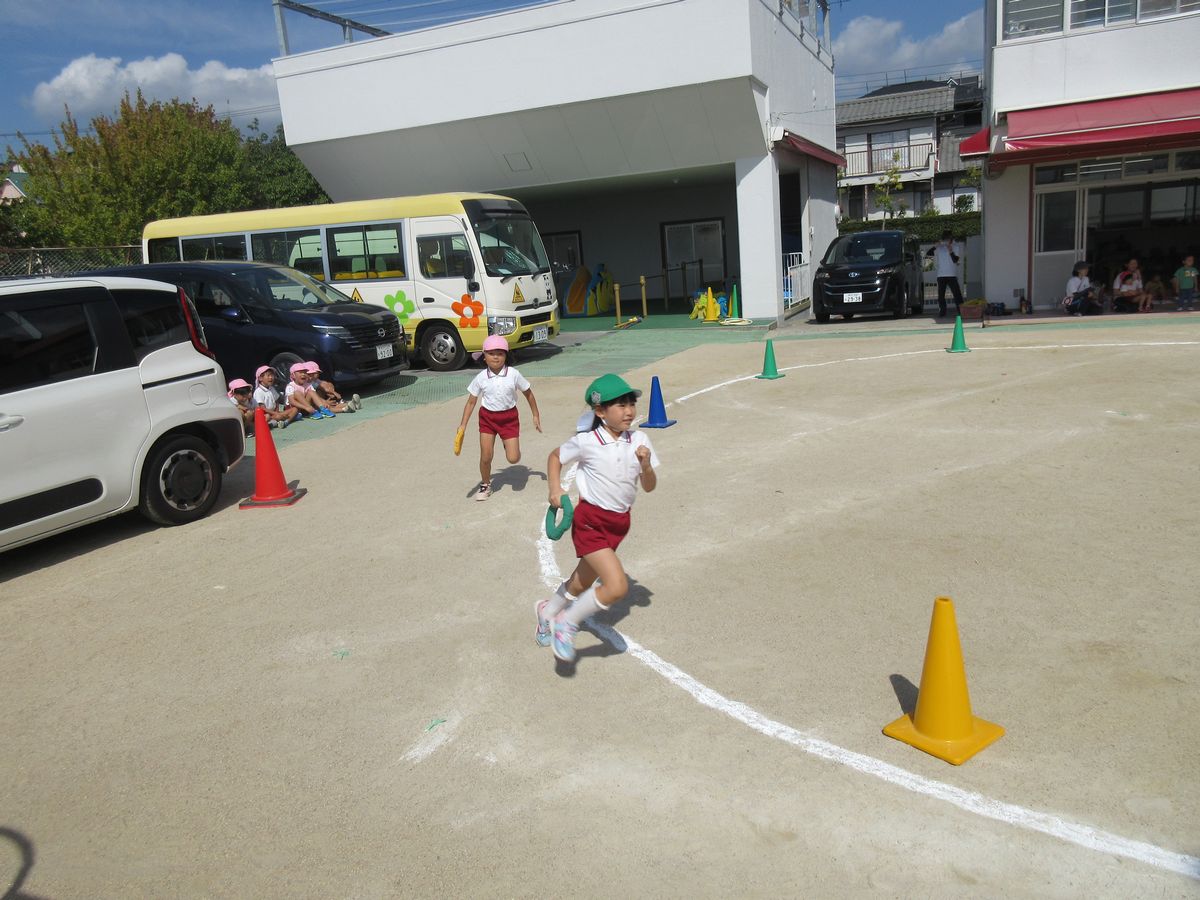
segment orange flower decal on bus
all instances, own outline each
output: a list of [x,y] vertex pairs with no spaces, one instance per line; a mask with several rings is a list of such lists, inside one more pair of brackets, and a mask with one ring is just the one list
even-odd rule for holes
[[458,326],[462,328],[479,326],[479,318],[485,309],[482,303],[473,299],[469,294],[463,294],[460,302],[456,302],[451,305],[452,310],[460,316]]

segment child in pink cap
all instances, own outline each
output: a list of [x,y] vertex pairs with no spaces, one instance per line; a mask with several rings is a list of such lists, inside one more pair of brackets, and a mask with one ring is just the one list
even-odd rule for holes
[[242,418],[246,436],[252,435],[255,418],[255,408],[251,399],[252,386],[242,378],[235,378],[228,383],[228,396],[232,403],[237,407]]
[[337,391],[332,383],[321,378],[322,371],[318,362],[309,360],[306,364],[310,377],[310,382],[313,389],[327,406],[336,413],[345,412],[355,412],[363,407],[359,394],[353,394],[350,400],[345,399]]
[[271,428],[285,428],[298,418],[300,412],[293,406],[280,406],[280,393],[274,386],[276,377],[274,369],[266,364],[256,369],[256,386],[252,398],[255,406],[263,408]]
[[335,414],[326,406],[318,394],[314,391],[310,382],[310,375],[306,362],[297,362],[290,367],[291,379],[286,388],[285,395],[288,405],[296,408],[302,414],[312,418],[333,418]]
[[501,437],[507,461],[514,465],[521,459],[519,439],[520,427],[517,400],[518,393],[524,394],[530,406],[534,426],[540,433],[541,427],[538,406],[529,383],[516,368],[508,365],[508,343],[502,335],[492,335],[484,340],[482,351],[472,354],[477,361],[482,355],[486,367],[468,384],[468,394],[455,441],[456,455],[461,446],[461,438],[477,402],[481,404],[479,415],[481,483],[475,494],[476,501],[486,501],[491,495],[491,467],[496,436]]

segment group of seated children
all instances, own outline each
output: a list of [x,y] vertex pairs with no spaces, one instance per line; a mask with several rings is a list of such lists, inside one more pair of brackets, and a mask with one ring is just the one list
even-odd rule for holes
[[[1114,280],[1111,295],[1113,312],[1151,312],[1155,301],[1166,301],[1169,296],[1167,287],[1157,275],[1144,283],[1137,258],[1131,258]],[[1103,298],[1088,277],[1089,265],[1081,260],[1073,269],[1072,276],[1067,283],[1063,306],[1069,315],[1095,315],[1103,312]],[[1172,276],[1171,283],[1177,303],[1177,311],[1194,310],[1200,273],[1195,267],[1193,255],[1188,254]]]
[[229,382],[228,396],[241,413],[247,435],[252,435],[256,409],[262,408],[270,428],[285,428],[293,422],[305,418],[333,418],[337,413],[357,411],[362,408],[361,398],[355,393],[347,400],[339,393],[331,382],[321,379],[321,370],[317,362],[297,362],[289,368],[291,377],[282,396],[275,384],[276,377],[275,369],[265,364],[256,370],[256,386],[252,386],[243,379],[237,378]]

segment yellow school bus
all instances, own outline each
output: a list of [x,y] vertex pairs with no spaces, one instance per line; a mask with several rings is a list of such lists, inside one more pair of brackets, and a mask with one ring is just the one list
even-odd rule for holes
[[334,287],[356,301],[386,306],[402,321],[412,354],[418,354],[432,370],[445,371],[462,367],[468,352],[479,350],[488,334],[503,334],[514,349],[547,341],[559,331],[558,306],[549,261],[537,228],[521,202],[493,194],[447,193],[167,219],[148,223],[143,232],[143,260],[148,263],[205,260],[259,260],[292,266]]

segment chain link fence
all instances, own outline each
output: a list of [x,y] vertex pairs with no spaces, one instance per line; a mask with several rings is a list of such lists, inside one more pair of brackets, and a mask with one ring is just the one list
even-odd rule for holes
[[64,248],[0,248],[0,276],[14,277],[44,275],[64,275],[87,270],[123,265],[139,264],[141,260],[141,245],[121,245],[104,247]]

